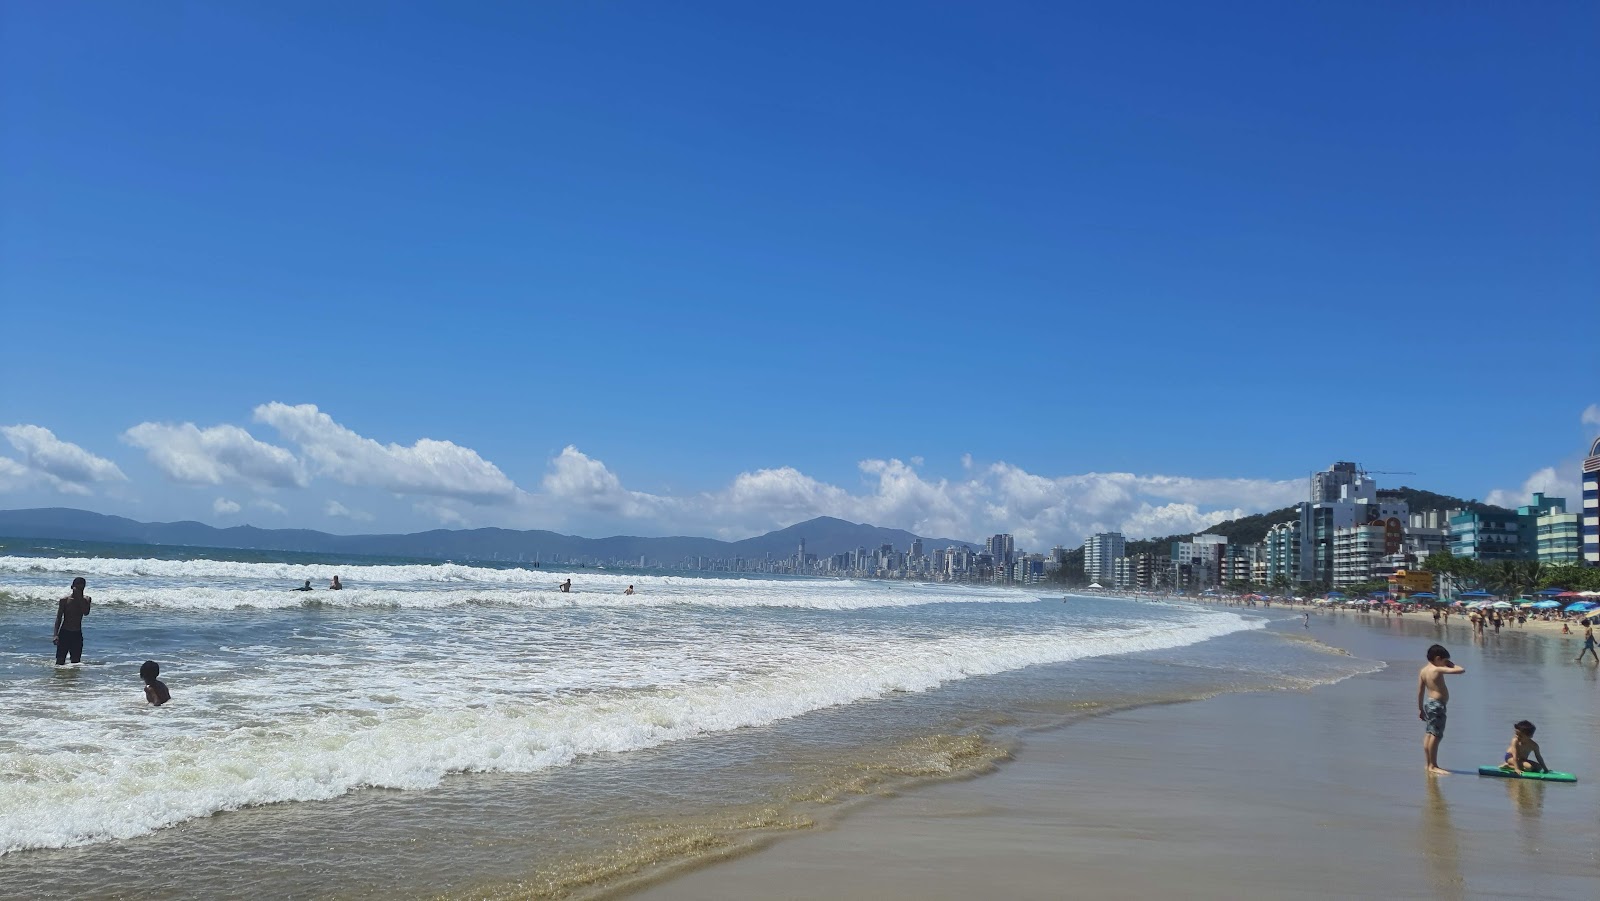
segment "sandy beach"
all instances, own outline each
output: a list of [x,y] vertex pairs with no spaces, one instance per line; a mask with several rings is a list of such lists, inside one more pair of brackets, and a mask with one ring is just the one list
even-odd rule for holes
[[[765,898],[1349,898],[1592,898],[1600,866],[1600,718],[1595,711],[1600,669],[1570,662],[1581,642],[1532,625],[1473,639],[1464,620],[1437,628],[1428,617],[1315,614],[1308,630],[1295,618],[1274,626],[1388,664],[1383,671],[1308,690],[1231,694],[1197,702],[1127,710],[1028,737],[1012,762],[990,777],[934,787],[862,809],[833,828],[780,841],[764,851],[657,882],[630,895],[646,901]],[[1455,775],[1431,778],[1423,773],[1414,684],[1425,647],[1442,640],[1468,672],[1454,678],[1450,720],[1439,759]],[[1533,719],[1551,766],[1580,775],[1576,786],[1479,777],[1476,766],[1498,762],[1515,719]]]

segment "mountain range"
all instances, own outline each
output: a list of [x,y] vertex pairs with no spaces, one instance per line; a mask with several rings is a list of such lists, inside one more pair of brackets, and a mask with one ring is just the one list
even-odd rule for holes
[[[759,536],[732,542],[700,537],[649,537],[621,536],[593,539],[540,530],[523,531],[495,528],[460,530],[441,529],[407,534],[340,535],[302,529],[264,529],[248,525],[219,529],[196,521],[153,523],[69,508],[40,508],[0,511],[0,535],[22,538],[66,539],[99,542],[444,559],[457,560],[633,560],[641,557],[669,564],[691,557],[763,559],[769,554],[775,559],[792,558],[803,539],[808,553],[826,556],[864,547],[874,549],[887,543],[904,552],[918,536],[903,530],[854,523],[831,517],[820,517]],[[927,550],[974,542],[944,538],[921,538]]]

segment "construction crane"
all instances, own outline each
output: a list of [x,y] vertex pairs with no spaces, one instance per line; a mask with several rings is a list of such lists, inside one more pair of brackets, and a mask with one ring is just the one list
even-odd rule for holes
[[1364,477],[1373,474],[1383,474],[1414,475],[1418,473],[1407,471],[1389,471],[1369,470],[1362,468],[1357,470],[1358,474]]

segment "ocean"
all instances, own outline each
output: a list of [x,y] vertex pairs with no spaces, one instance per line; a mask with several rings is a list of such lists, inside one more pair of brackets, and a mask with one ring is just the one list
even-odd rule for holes
[[[0,897],[210,897],[242,891],[265,897],[563,897],[613,887],[631,878],[754,847],[925,781],[977,776],[1003,762],[1020,735],[1111,710],[1233,691],[1305,687],[1371,671],[1377,664],[1263,628],[1274,613],[970,585],[545,569],[0,539],[0,674],[8,701],[0,711]],[[55,667],[50,633],[56,601],[81,574],[93,599],[82,666]],[[156,659],[174,700],[160,709],[144,705],[138,667]],[[346,590],[324,589],[337,574]],[[307,578],[318,590],[293,592]]]

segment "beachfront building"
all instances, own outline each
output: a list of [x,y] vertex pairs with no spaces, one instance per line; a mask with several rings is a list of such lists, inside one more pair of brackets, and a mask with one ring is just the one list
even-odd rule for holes
[[1465,511],[1450,518],[1451,555],[1482,561],[1515,560],[1524,558],[1519,532],[1520,522],[1517,513],[1494,511]]
[[1299,582],[1322,586],[1334,584],[1336,534],[1338,530],[1396,519],[1403,523],[1409,519],[1409,505],[1401,498],[1381,495],[1373,481],[1358,473],[1348,483],[1339,484],[1339,499],[1316,501],[1300,504],[1301,540],[1301,557]]
[[1582,494],[1580,516],[1582,562],[1587,566],[1600,567],[1600,437],[1589,448],[1589,454],[1582,464]]
[[1336,501],[1340,499],[1344,490],[1361,478],[1359,471],[1355,463],[1341,461],[1333,464],[1329,469],[1315,474],[1311,477],[1310,500],[1313,503]]
[[1579,513],[1568,513],[1563,509],[1557,508],[1539,515],[1535,520],[1536,559],[1540,562],[1549,564],[1562,563],[1570,564],[1579,562],[1582,558],[1581,517]]
[[1264,543],[1263,555],[1266,571],[1265,583],[1270,586],[1294,585],[1303,581],[1301,577],[1301,536],[1302,522],[1298,519],[1290,522],[1277,524],[1269,528]]
[[1221,569],[1221,564],[1227,543],[1226,536],[1207,534],[1194,535],[1190,542],[1173,542],[1170,557],[1174,584],[1181,590],[1199,590],[1218,586]]
[[1399,518],[1392,518],[1335,529],[1333,547],[1332,584],[1336,586],[1352,585],[1381,577],[1380,565],[1386,557],[1402,554],[1404,529]]
[[1084,544],[1084,576],[1089,583],[1098,582],[1103,585],[1113,585],[1115,578],[1115,561],[1119,558],[1125,556],[1126,544],[1125,537],[1119,532],[1109,532],[1092,535]]
[[1240,545],[1231,543],[1222,545],[1218,562],[1218,582],[1222,585],[1238,583],[1248,583],[1253,581],[1253,567],[1256,561],[1261,555],[1261,547],[1257,545]]

